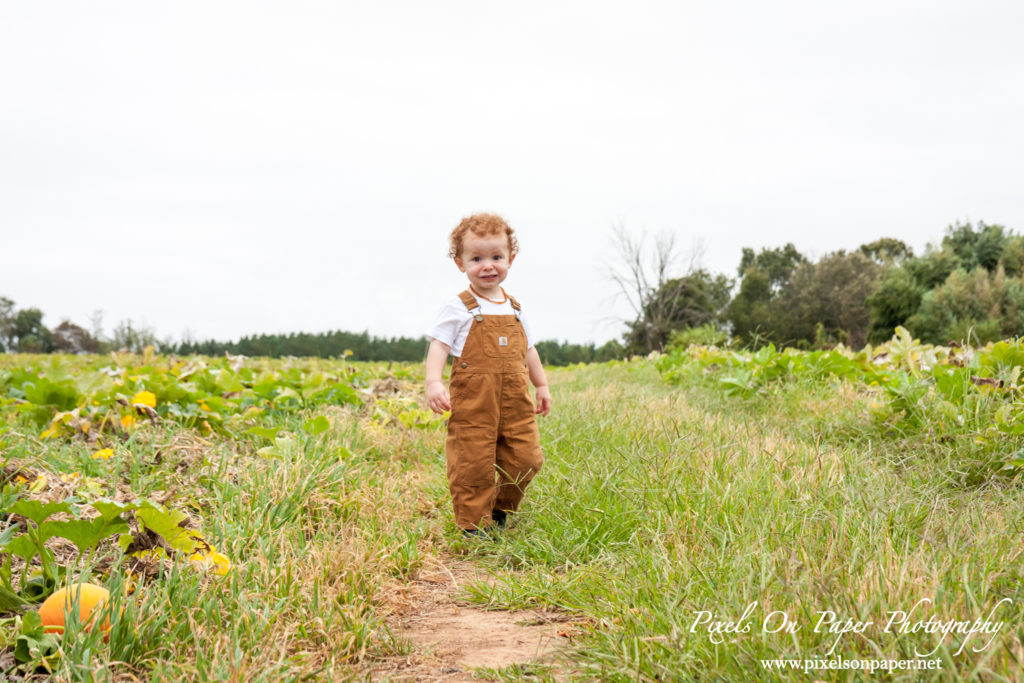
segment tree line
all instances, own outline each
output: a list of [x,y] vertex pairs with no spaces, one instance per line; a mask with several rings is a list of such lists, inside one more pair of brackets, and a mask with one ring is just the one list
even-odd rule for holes
[[159,353],[221,355],[225,354],[276,357],[293,356],[335,357],[347,355],[356,360],[379,361],[420,361],[425,358],[427,342],[424,338],[395,337],[389,338],[372,336],[367,332],[358,333],[339,331],[316,333],[264,334],[241,337],[237,342],[210,340],[205,341],[160,339],[150,327],[136,324],[130,319],[119,322],[109,336],[102,334],[101,315],[95,313],[91,332],[67,319],[51,330],[42,323],[44,313],[38,308],[16,309],[12,299],[0,296],[0,351],[31,353],[103,353],[115,350],[141,351],[150,345]]
[[279,357],[290,356],[303,356],[327,358],[349,355],[353,360],[376,361],[421,361],[425,358],[428,343],[425,338],[394,337],[390,338],[371,336],[367,332],[357,333],[340,331],[321,333],[262,334],[242,337],[238,342],[222,342],[211,340],[203,342],[183,342],[170,349],[179,354],[222,355],[226,352],[235,355]]
[[[537,342],[538,353],[548,366],[598,362],[661,350],[674,343],[727,343],[754,348],[768,344],[823,349],[840,343],[857,348],[888,339],[899,325],[927,343],[945,344],[951,341],[980,343],[1024,335],[1024,237],[1000,225],[968,222],[948,226],[939,244],[929,244],[919,256],[900,239],[881,238],[850,251],[838,250],[812,262],[791,243],[758,251],[743,247],[735,278],[692,265],[681,275],[674,273],[673,239],[661,237],[649,255],[640,242],[618,231],[620,269],[612,274],[633,307],[635,317],[627,323],[623,338],[600,345],[550,341]],[[65,319],[51,331],[43,323],[43,312],[36,308],[16,309],[13,300],[0,296],[0,351],[85,353],[122,349],[138,351],[150,345],[163,353],[220,355],[337,357],[349,353],[354,360],[422,362],[426,349],[426,338],[382,337],[344,331],[252,335],[233,341],[159,340],[151,329],[126,320],[117,324],[109,337],[102,333],[102,315],[94,313],[91,331]]]
[[[109,337],[103,334],[101,315],[94,313],[92,331],[65,319],[52,330],[43,325],[43,312],[38,308],[16,309],[12,299],[0,297],[0,351],[32,353],[102,353],[122,349],[139,352],[151,345],[160,353],[216,355],[224,354],[274,357],[297,356],[332,358],[346,355],[354,360],[377,361],[419,362],[425,359],[428,342],[425,337],[376,337],[366,332],[358,333],[339,331],[315,333],[262,334],[243,337],[237,341],[160,340],[151,328],[124,319],[115,326]],[[609,360],[623,357],[625,348],[616,340],[600,346],[553,341],[540,341],[536,347],[548,365],[564,365]]]
[[[968,222],[948,226],[939,244],[929,244],[919,256],[899,239],[881,238],[850,251],[841,250],[827,254],[814,262],[802,255],[792,243],[758,251],[743,247],[735,279],[697,268],[680,277],[669,278],[663,273],[645,291],[624,339],[628,354],[666,348],[673,340],[714,341],[730,340],[735,345],[755,348],[769,343],[800,348],[827,348],[841,343],[856,348],[890,339],[896,326],[902,326],[927,343],[981,343],[1024,335],[1024,238],[1000,225]],[[633,263],[641,263],[635,243],[622,251],[633,256]],[[656,272],[665,256],[656,254],[648,272]],[[627,284],[636,284],[638,277],[626,278]]]

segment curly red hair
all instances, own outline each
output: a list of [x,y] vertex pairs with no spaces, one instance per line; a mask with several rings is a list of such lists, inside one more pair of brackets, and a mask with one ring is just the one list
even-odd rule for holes
[[468,231],[480,237],[484,237],[503,234],[508,238],[510,256],[518,253],[519,247],[515,232],[504,219],[495,214],[483,213],[478,213],[462,219],[460,223],[452,230],[449,239],[449,248],[448,257],[453,258],[458,258],[462,252],[464,237]]

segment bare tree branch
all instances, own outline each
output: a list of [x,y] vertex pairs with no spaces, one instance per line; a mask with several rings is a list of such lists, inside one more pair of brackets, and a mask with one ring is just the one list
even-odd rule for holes
[[642,311],[643,303],[649,290],[649,285],[643,262],[643,249],[644,235],[638,241],[630,235],[622,224],[615,224],[613,228],[613,243],[617,252],[618,267],[613,266],[609,268],[609,276],[616,284],[634,312],[638,314]]
[[664,331],[692,302],[693,294],[688,286],[666,287],[671,281],[684,278],[697,270],[704,250],[698,241],[689,257],[686,272],[681,272],[676,233],[665,231],[658,233],[653,240],[653,250],[648,249],[646,231],[636,237],[630,234],[621,223],[613,226],[612,237],[617,259],[615,265],[609,268],[609,277],[618,287],[620,295],[624,297],[634,313],[634,320],[629,323],[642,332],[645,345],[649,348],[660,346],[658,339],[664,336]]

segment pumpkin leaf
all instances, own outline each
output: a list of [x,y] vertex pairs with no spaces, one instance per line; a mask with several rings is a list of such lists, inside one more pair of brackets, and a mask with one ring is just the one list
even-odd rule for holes
[[12,525],[0,533],[0,549],[4,548],[7,544],[14,536],[20,529],[17,525]]
[[246,433],[255,435],[262,438],[272,441],[280,430],[280,427],[276,427],[270,428],[257,426],[246,430]]
[[24,558],[28,563],[39,552],[39,548],[26,533],[9,540],[4,547],[6,553]]
[[302,404],[302,398],[295,390],[289,387],[282,387],[277,395],[272,399],[272,403],[276,405],[288,399],[291,399],[295,401],[300,405]]
[[49,521],[40,526],[40,534],[44,540],[56,536],[70,540],[83,553],[97,545],[104,538],[113,534],[126,532],[129,528],[126,522],[118,518],[106,520],[101,517],[91,520]]
[[330,428],[330,424],[327,418],[323,414],[307,421],[302,425],[302,429],[314,436],[319,435],[326,431]]
[[145,527],[161,536],[168,545],[176,550],[190,555],[196,552],[204,551],[210,547],[199,533],[183,526],[187,519],[187,515],[183,512],[176,510],[170,510],[151,502],[135,511],[136,517]]
[[123,512],[134,510],[138,508],[139,505],[123,503],[107,499],[101,499],[91,503],[92,507],[97,510],[105,521],[109,521],[115,518]]
[[16,640],[14,650],[15,659],[22,663],[30,664],[30,668],[42,666],[51,671],[52,667],[59,655],[59,640],[55,634],[46,633],[40,616],[37,611],[31,610],[23,614],[21,631]]
[[64,512],[73,513],[73,508],[67,502],[57,502],[43,503],[37,500],[32,500],[22,499],[13,504],[10,508],[8,512],[18,514],[31,520],[38,526],[49,517],[59,512]]

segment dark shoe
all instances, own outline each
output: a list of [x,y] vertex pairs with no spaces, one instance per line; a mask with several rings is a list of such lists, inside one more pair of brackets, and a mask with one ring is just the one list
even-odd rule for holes
[[485,534],[483,530],[479,529],[463,529],[461,534],[465,537],[470,538],[476,538],[483,537]]
[[506,511],[496,509],[492,511],[492,520],[497,526],[502,528],[506,527],[507,521],[507,515]]

